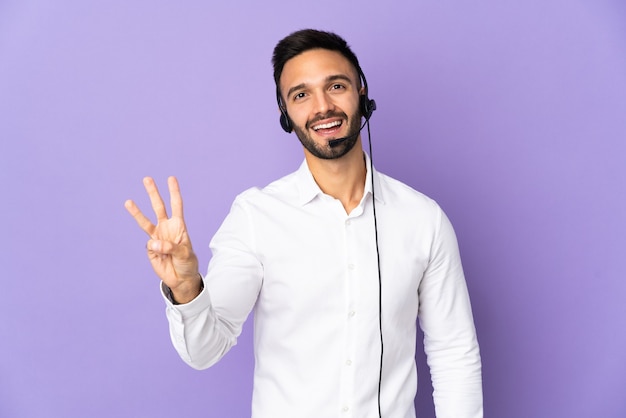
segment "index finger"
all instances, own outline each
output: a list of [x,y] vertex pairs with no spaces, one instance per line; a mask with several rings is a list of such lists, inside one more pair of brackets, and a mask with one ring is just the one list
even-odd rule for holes
[[177,179],[173,176],[168,177],[168,184],[170,196],[170,201],[172,213],[172,217],[177,217],[184,218],[183,213],[183,203],[179,185]]
[[124,205],[126,209],[135,220],[141,229],[145,232],[150,236],[154,233],[155,226],[141,211],[137,206],[133,200],[127,200]]

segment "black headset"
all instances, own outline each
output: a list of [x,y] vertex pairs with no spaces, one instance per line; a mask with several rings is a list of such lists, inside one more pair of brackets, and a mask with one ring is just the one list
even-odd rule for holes
[[[363,72],[360,67],[361,66],[355,65],[356,69],[360,78],[362,81],[365,93],[361,94],[359,100],[359,109],[362,117],[368,122],[374,110],[376,110],[376,102],[368,97],[368,88],[367,81]],[[292,123],[285,106],[283,104],[279,85],[276,86],[277,103],[281,113],[280,118],[280,124],[285,132],[290,133],[293,131]]]

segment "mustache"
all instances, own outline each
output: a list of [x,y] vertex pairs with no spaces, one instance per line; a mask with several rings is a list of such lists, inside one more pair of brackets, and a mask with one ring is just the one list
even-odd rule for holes
[[348,119],[348,115],[343,112],[328,112],[328,113],[321,115],[316,116],[312,119],[306,123],[306,128],[308,129],[314,124],[320,121],[330,118],[342,118],[346,120]]

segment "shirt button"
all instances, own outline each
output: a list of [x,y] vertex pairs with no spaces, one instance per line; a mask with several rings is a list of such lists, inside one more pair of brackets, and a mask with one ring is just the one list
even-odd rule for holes
[[351,263],[351,264],[348,265],[348,267],[350,270],[354,270],[355,269],[355,265]]
[[350,220],[346,220],[345,224],[348,226],[351,225],[351,221]]
[[349,407],[348,406],[344,406],[342,409],[343,412],[347,412],[349,411]]
[[351,360],[347,360],[346,363],[347,367],[348,366],[352,365],[352,361]]
[[356,313],[355,311],[350,311],[349,313],[349,317],[354,317]]

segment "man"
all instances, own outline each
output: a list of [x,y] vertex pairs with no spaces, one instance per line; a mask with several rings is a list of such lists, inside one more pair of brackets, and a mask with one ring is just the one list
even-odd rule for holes
[[256,361],[252,413],[255,418],[330,417],[415,417],[414,402],[417,385],[415,360],[416,324],[419,316],[434,387],[434,399],[438,417],[482,417],[481,363],[467,291],[453,228],[436,203],[405,185],[373,170],[362,148],[360,133],[362,119],[369,119],[376,105],[367,97],[367,85],[357,59],[344,40],[335,34],[305,29],[290,35],[276,44],[273,61],[282,128],[295,131],[304,148],[305,160],[299,170],[261,189],[253,188],[239,195],[211,244],[213,256],[203,280],[183,219],[182,201],[176,178],[168,178],[173,216],[169,218],[152,178],[143,180],[158,221],[154,226],[130,200],[126,207],[150,238],[147,245],[151,265],[161,279],[172,341],[182,359],[194,368],[207,368],[219,360],[234,344],[249,313],[255,310],[254,343]]

